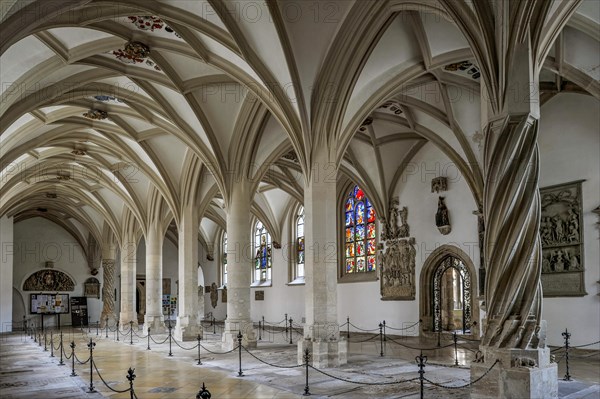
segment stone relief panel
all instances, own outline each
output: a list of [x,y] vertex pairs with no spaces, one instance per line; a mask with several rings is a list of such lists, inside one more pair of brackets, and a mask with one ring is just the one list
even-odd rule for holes
[[[408,211],[404,206],[400,211],[398,198],[394,198],[390,203],[390,207],[389,212],[390,218],[389,222],[384,222],[384,228],[381,236],[383,241],[380,245],[380,253],[379,257],[380,271],[380,291],[382,300],[414,300],[416,291],[415,278],[415,265],[416,255],[415,242],[414,238],[409,237],[409,226],[407,221]],[[401,225],[398,225],[398,216],[400,216]]]
[[540,236],[542,244],[542,281],[544,297],[569,296],[582,296],[586,294],[584,280],[582,214],[581,181],[569,183],[540,189],[541,205],[541,211]]
[[23,285],[23,291],[74,291],[75,283],[67,274],[55,269],[46,269],[35,272],[26,279]]
[[214,282],[213,282],[210,287],[210,294],[211,306],[214,308],[216,308],[218,301],[218,291],[217,284]]

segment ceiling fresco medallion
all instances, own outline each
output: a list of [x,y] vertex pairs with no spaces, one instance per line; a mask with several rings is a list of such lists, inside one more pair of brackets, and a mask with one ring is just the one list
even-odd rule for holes
[[108,116],[107,112],[106,112],[102,110],[94,109],[90,109],[90,110],[84,113],[83,116],[88,119],[95,120],[103,120],[107,118]]
[[160,30],[164,28],[164,32],[173,33],[178,37],[180,37],[176,32],[159,17],[155,16],[128,16],[129,21],[134,24],[137,28],[141,30],[153,32],[156,30]]
[[150,50],[148,46],[140,42],[134,41],[132,42],[127,42],[123,50],[120,49],[113,51],[113,55],[115,55],[117,59],[124,63],[129,64],[143,63],[150,55]]
[[480,76],[480,72],[477,66],[472,63],[473,62],[467,61],[461,61],[463,62],[454,63],[446,65],[444,68],[446,71],[457,72],[465,72],[469,75],[474,79],[478,79]]

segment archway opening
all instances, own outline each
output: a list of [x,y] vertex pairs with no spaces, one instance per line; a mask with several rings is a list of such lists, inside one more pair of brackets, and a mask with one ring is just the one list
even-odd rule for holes
[[433,293],[433,332],[440,332],[445,331],[454,332],[461,334],[471,334],[471,277],[467,268],[459,258],[452,256],[447,256],[438,264],[432,277]]

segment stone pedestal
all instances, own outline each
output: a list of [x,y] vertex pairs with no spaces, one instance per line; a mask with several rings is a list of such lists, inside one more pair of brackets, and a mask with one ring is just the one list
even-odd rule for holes
[[164,316],[162,315],[158,316],[154,316],[146,314],[144,317],[143,331],[146,335],[149,327],[151,330],[151,334],[166,333],[167,329],[164,322]]
[[249,349],[253,349],[257,347],[257,336],[255,332],[251,321],[234,321],[229,319],[225,321],[225,330],[222,336],[222,344],[224,350],[231,350],[238,345],[238,333],[242,332],[242,345]]
[[342,337],[338,340],[318,340],[314,341],[309,339],[305,339],[298,341],[298,364],[304,364],[304,351],[308,348],[310,352],[311,360],[310,364],[314,367],[318,368],[337,367],[347,363],[348,342]]
[[558,386],[557,363],[550,363],[550,351],[548,347],[537,349],[511,349],[481,348],[484,358],[484,363],[471,363],[471,380],[475,380],[481,376],[492,366],[496,359],[500,361],[482,380],[472,386],[471,399],[494,399],[498,398],[517,399],[525,398],[538,399],[549,399],[558,398]]
[[201,326],[198,321],[188,316],[178,316],[175,328],[173,330],[173,336],[176,340],[181,341],[196,341],[199,333],[202,339],[203,336],[203,330]]

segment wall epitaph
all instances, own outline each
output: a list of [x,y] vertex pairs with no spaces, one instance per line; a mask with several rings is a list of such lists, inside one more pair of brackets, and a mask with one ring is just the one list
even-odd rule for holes
[[215,282],[214,282],[211,284],[210,293],[211,304],[213,308],[216,308],[218,301],[218,290],[217,286]]
[[544,297],[569,296],[581,296],[586,295],[584,281],[582,211],[581,188],[581,180],[575,182],[553,186],[540,189],[541,205],[541,211],[540,236],[542,244],[542,283]]
[[[399,202],[395,197],[390,203],[390,209],[389,209],[390,221],[386,223],[384,220],[384,230],[381,237],[384,242],[380,244],[380,289],[382,300],[414,300],[416,291],[415,282],[415,263],[416,255],[415,242],[414,238],[409,237],[409,226],[407,222],[408,212],[407,208],[403,207],[399,212],[398,208]],[[402,224],[398,227],[398,213],[400,216]]]

